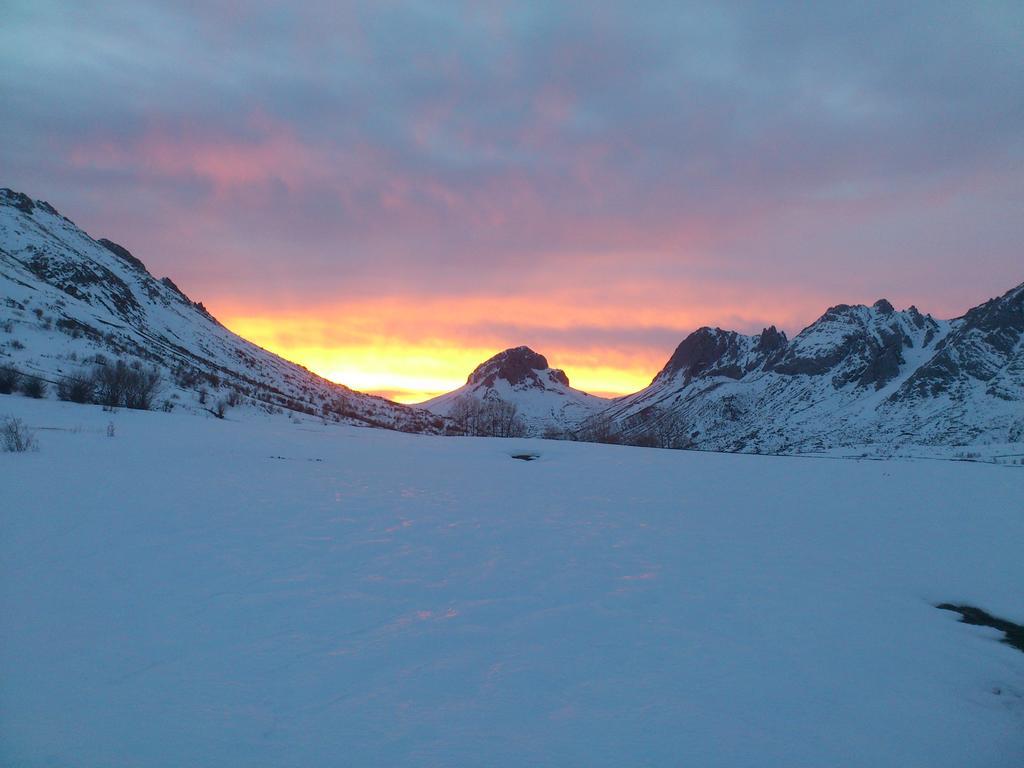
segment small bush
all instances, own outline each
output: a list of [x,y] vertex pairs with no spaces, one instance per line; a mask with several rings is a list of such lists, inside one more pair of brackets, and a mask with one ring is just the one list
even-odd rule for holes
[[21,392],[25,395],[32,398],[39,399],[45,397],[47,390],[47,383],[41,379],[31,376],[24,376],[21,385]]
[[20,388],[21,380],[21,376],[20,372],[13,368],[4,367],[0,367],[0,394],[10,394]]
[[5,417],[0,424],[0,450],[7,452],[24,452],[38,450],[38,442],[33,431],[28,428],[20,418]]
[[58,383],[57,392],[59,399],[82,404],[92,402],[93,395],[95,390],[95,381],[92,376],[82,373],[66,376]]
[[95,401],[109,408],[126,407],[131,409],[148,410],[152,408],[154,400],[160,389],[161,381],[159,371],[155,368],[147,370],[140,365],[130,366],[122,360],[118,360],[115,364],[97,365],[93,373],[95,384]]

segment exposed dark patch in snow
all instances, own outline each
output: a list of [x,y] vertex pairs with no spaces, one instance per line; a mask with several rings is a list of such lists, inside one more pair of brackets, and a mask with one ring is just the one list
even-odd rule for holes
[[971,606],[943,603],[935,606],[940,609],[959,613],[961,617],[959,622],[971,625],[991,627],[1003,632],[1005,636],[999,641],[1024,652],[1024,626],[1002,619],[995,617],[981,609]]

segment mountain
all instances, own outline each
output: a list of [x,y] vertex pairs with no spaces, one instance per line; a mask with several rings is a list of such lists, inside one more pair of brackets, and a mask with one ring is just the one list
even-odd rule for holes
[[913,307],[899,312],[884,298],[870,306],[835,305],[791,340],[772,326],[751,337],[715,328],[700,328],[685,339],[646,389],[615,402],[597,418],[609,421],[627,441],[642,441],[715,450],[770,452],[805,452],[874,444],[892,448],[906,444],[961,445],[1020,441],[1024,426],[1024,293],[1023,284],[951,321],[937,320]]
[[546,357],[525,346],[504,350],[479,365],[469,376],[464,386],[426,402],[420,406],[438,415],[453,416],[461,403],[464,407],[470,401],[477,403],[505,403],[513,405],[526,433],[537,435],[558,433],[574,429],[579,423],[606,407],[610,401],[572,388],[566,375],[562,370],[550,368]]
[[67,389],[73,382],[126,375],[160,382],[148,406],[223,414],[225,405],[299,411],[341,421],[410,431],[562,436],[578,439],[730,451],[801,453],[874,446],[885,453],[904,445],[971,446],[1024,441],[1024,283],[952,320],[938,320],[914,307],[898,311],[884,298],[868,306],[837,304],[792,339],[772,326],[753,336],[706,326],[685,337],[646,389],[608,401],[572,388],[564,372],[550,367],[546,358],[525,346],[505,350],[478,366],[460,388],[416,407],[404,406],[332,383],[243,339],[223,327],[202,304],[191,300],[168,278],[156,279],[130,251],[107,239],[94,240],[47,203],[0,188],[0,393],[14,369],[26,380]]
[[145,371],[155,370],[161,382],[154,406],[214,411],[220,402],[249,403],[265,409],[290,409],[344,421],[418,432],[440,431],[444,421],[420,409],[403,406],[332,383],[247,341],[223,327],[201,303],[193,302],[168,278],[156,279],[130,251],[107,239],[93,239],[47,203],[7,189],[0,189],[0,367],[55,385],[101,370],[113,370],[117,360]]

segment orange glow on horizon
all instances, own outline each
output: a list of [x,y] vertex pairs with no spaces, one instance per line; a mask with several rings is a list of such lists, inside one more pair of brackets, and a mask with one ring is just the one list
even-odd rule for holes
[[[330,380],[357,390],[409,404],[419,403],[462,386],[474,367],[505,348],[525,344],[547,357],[550,366],[564,370],[574,388],[607,398],[629,394],[646,387],[687,333],[700,325],[693,315],[711,313],[699,306],[684,314],[667,302],[640,302],[632,293],[623,290],[614,302],[606,297],[556,296],[380,297],[295,309],[279,304],[271,311],[241,303],[209,302],[212,309],[226,326],[243,337]],[[742,312],[717,309],[716,315],[743,319]],[[642,340],[655,336],[674,339],[669,343]],[[666,329],[666,318],[675,321]]]
[[[400,403],[416,404],[453,390],[465,384],[467,377],[476,366],[506,347],[468,345],[454,338],[447,344],[437,341],[425,345],[392,340],[383,340],[362,344],[324,345],[313,340],[308,343],[285,343],[282,338],[293,324],[284,318],[235,317],[226,319],[225,325],[243,337],[330,380],[362,392],[377,394]],[[560,365],[560,349],[540,351],[548,357],[550,366],[565,369],[573,387],[600,396],[613,397],[634,392],[648,385],[653,375],[648,368],[622,368],[609,364],[592,364]],[[299,320],[293,325],[308,325],[308,320]]]

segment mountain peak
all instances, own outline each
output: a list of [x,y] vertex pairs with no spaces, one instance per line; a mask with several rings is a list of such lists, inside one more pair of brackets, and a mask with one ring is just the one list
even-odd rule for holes
[[787,347],[789,339],[773,325],[763,329],[760,334],[749,336],[715,327],[701,327],[690,334],[680,343],[663,369],[659,372],[653,381],[664,380],[682,374],[687,382],[698,377],[723,377],[736,379],[777,359]]
[[773,325],[763,329],[757,340],[756,347],[757,351],[766,353],[773,352],[785,346],[788,340],[785,332],[778,331],[776,327]]
[[561,434],[579,424],[609,403],[605,400],[571,388],[568,376],[561,370],[550,368],[547,358],[526,346],[519,346],[503,350],[477,366],[462,387],[429,400],[420,406],[434,413],[449,416],[459,412],[462,407],[470,402],[510,405],[524,424],[528,434],[539,435],[550,431]]
[[32,215],[37,207],[53,215],[58,216],[60,215],[54,207],[45,201],[38,200],[34,200],[25,194],[5,187],[0,189],[0,205],[7,205],[15,208],[27,215]]
[[526,384],[533,386],[540,384],[537,372],[550,370],[550,378],[568,387],[570,382],[563,371],[549,368],[547,358],[524,345],[502,351],[478,366],[467,379],[467,384],[492,386],[497,379],[504,379],[514,387]]

